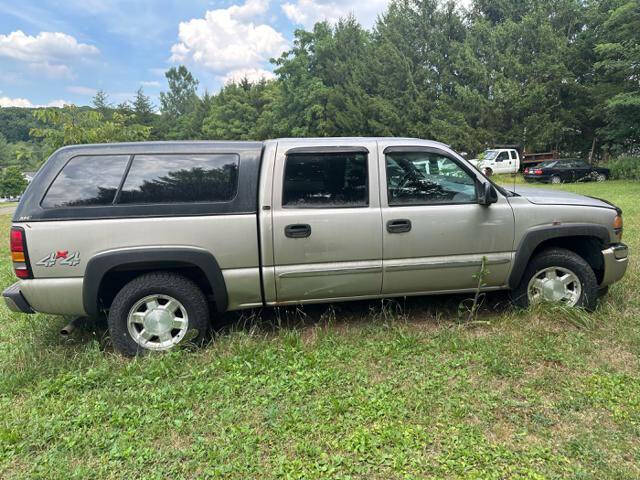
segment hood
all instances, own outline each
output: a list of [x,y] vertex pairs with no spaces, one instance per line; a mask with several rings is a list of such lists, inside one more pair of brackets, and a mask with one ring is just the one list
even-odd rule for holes
[[570,205],[596,207],[619,210],[616,206],[605,200],[560,190],[551,190],[526,187],[517,185],[507,189],[525,198],[532,203],[543,205]]

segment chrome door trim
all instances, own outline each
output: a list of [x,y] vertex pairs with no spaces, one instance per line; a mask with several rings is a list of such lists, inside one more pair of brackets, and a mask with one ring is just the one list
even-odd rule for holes
[[[321,276],[357,274],[372,273],[382,273],[382,265],[357,265],[337,267],[335,263],[331,264],[327,264],[328,268],[308,268],[310,265],[303,265],[304,269],[298,269],[281,272],[278,274],[278,278],[300,278]],[[283,267],[280,268],[294,268],[292,267]]]
[[[390,272],[452,268],[481,267],[483,255],[462,255],[458,257],[467,257],[465,258],[455,259],[449,256],[445,257],[397,259],[391,260],[384,260],[384,272]],[[506,253],[490,254],[483,256],[487,258],[486,265],[500,265],[510,263],[512,256],[512,252],[504,252]]]

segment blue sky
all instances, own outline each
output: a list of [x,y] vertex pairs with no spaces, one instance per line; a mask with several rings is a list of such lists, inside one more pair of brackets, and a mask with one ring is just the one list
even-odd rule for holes
[[367,27],[372,26],[378,14],[385,10],[389,0],[240,0],[232,1],[216,0],[0,0],[0,106],[60,105],[64,103],[87,104],[98,89],[106,90],[114,104],[130,99],[141,85],[157,104],[159,92],[167,89],[163,72],[174,65],[185,64],[200,80],[201,90],[217,91],[228,80],[245,76],[252,79],[271,75],[268,59],[279,54],[290,46],[295,28],[310,28],[314,22],[325,19],[332,21],[351,12]]

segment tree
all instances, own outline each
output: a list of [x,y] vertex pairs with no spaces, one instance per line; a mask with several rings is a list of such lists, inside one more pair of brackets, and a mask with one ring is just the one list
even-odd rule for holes
[[151,101],[150,97],[144,94],[144,90],[141,86],[137,91],[134,99],[132,103],[135,119],[137,124],[149,126],[153,125],[155,114],[154,116],[155,107]]
[[592,13],[601,24],[597,30],[597,36],[594,49],[596,56],[595,70],[604,91],[608,94],[604,101],[605,125],[598,130],[612,151],[637,151],[640,147],[640,2],[636,0],[607,0],[600,2],[594,2]]
[[202,127],[204,138],[213,139],[234,139],[238,140],[265,139],[264,123],[260,120],[263,114],[271,105],[269,90],[273,88],[275,83],[262,80],[254,84],[243,78],[239,83],[232,83],[225,86],[218,94],[210,99],[210,106]]
[[92,106],[105,118],[107,118],[113,106],[109,101],[108,95],[104,90],[100,89],[96,93],[92,99]]
[[62,109],[54,109],[50,108],[39,110],[35,112],[40,121],[46,125],[44,128],[34,128],[31,132],[32,137],[42,139],[49,154],[63,146],[77,144],[140,141],[148,140],[150,133],[150,127],[129,123],[132,117],[115,112],[111,120],[107,120],[97,111],[82,110],[74,106],[66,106]]
[[4,135],[0,132],[0,167],[8,165],[10,161],[12,150]]
[[177,68],[173,67],[165,73],[169,86],[169,92],[160,92],[161,109],[162,113],[174,118],[190,113],[194,110],[198,99],[197,92],[197,88],[199,83],[187,69],[184,65]]
[[0,175],[0,195],[3,197],[16,196],[21,195],[26,188],[28,183],[19,168],[14,166],[4,168]]

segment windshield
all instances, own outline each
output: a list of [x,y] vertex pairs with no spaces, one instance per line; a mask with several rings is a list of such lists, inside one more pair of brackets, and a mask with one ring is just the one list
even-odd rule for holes
[[485,160],[489,160],[491,161],[495,159],[498,155],[500,153],[496,150],[486,150],[484,153],[482,158]]

